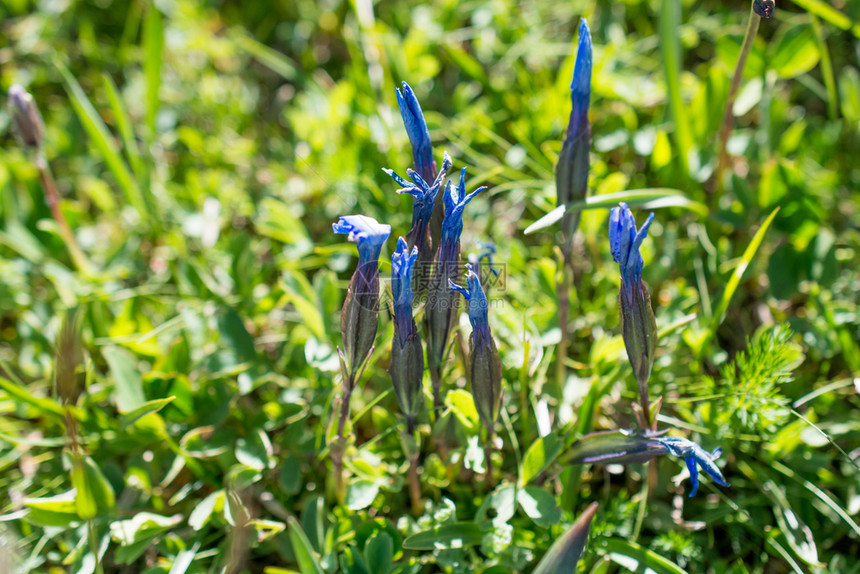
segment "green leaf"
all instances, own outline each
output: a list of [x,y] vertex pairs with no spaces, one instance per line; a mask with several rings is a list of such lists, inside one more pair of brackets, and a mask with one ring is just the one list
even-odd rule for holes
[[781,78],[793,78],[809,71],[819,62],[820,55],[814,31],[808,23],[802,23],[785,27],[780,30],[776,44],[769,62],[769,67],[775,71]]
[[794,3],[838,28],[843,30],[850,31],[855,37],[860,38],[860,23],[853,22],[851,18],[833,8],[832,3],[822,0],[792,0]]
[[471,393],[462,389],[454,389],[447,393],[444,400],[446,405],[465,428],[468,434],[473,435],[479,432],[481,428],[480,420]]
[[693,146],[690,127],[687,116],[687,108],[682,98],[681,91],[682,51],[680,36],[682,7],[680,0],[662,0],[659,21],[659,36],[667,89],[674,126],[674,133],[678,158],[685,173],[689,173],[689,154]]
[[0,376],[0,388],[4,391],[13,399],[30,405],[34,407],[43,414],[50,414],[61,418],[65,416],[66,410],[54,400],[44,397],[37,397],[21,386]]
[[141,374],[135,365],[134,358],[127,350],[117,347],[108,347],[101,350],[114,379],[114,397],[118,410],[122,413],[130,413],[145,403]]
[[522,486],[527,484],[535,477],[545,470],[555,459],[559,453],[562,447],[562,443],[554,432],[540,438],[531,445],[527,451],[523,459],[522,470],[520,484]]
[[414,534],[405,539],[403,543],[403,548],[413,550],[437,550],[463,548],[480,544],[485,533],[475,522],[460,522],[440,526]]
[[30,510],[27,516],[29,522],[43,526],[55,526],[64,527],[79,520],[76,505],[76,493],[74,489],[53,497],[37,498],[24,498],[23,505]]
[[549,527],[558,523],[561,518],[561,511],[557,504],[554,496],[542,489],[534,486],[529,486],[517,491],[517,501],[519,505],[528,516],[538,525],[544,527]]
[[247,466],[255,469],[261,471],[265,469],[274,467],[273,448],[271,443],[265,432],[261,429],[256,429],[248,439],[242,438],[238,438],[236,446],[235,453],[237,460]]
[[244,50],[274,72],[278,74],[286,80],[291,81],[295,80],[297,76],[296,65],[290,58],[249,37],[243,35],[236,38],[236,45],[243,50]]
[[371,505],[379,492],[379,484],[375,481],[367,479],[353,480],[348,486],[345,500],[348,510],[355,511],[363,509]]
[[792,509],[781,487],[771,480],[764,483],[763,491],[773,503],[773,508],[776,519],[791,548],[800,559],[808,565],[818,569],[826,565],[819,561],[815,538],[811,530]]
[[325,574],[305,534],[297,520],[290,515],[287,519],[289,537],[301,574]]
[[140,512],[131,519],[114,522],[110,524],[110,531],[112,536],[121,546],[116,553],[117,562],[123,564],[129,564],[135,561],[145,550],[151,546],[156,538],[167,532],[183,520],[182,515],[164,516],[147,512]]
[[128,113],[123,103],[117,88],[112,78],[106,72],[102,77],[106,96],[118,130],[123,143],[123,149],[136,176],[139,178],[143,176],[143,163],[139,149]]
[[141,418],[159,411],[176,398],[174,395],[166,398],[147,401],[128,412],[122,415],[120,419],[122,428],[125,429],[132,425]]
[[614,538],[606,542],[607,555],[612,561],[632,572],[652,572],[656,574],[687,574],[684,570],[676,564],[650,550],[636,544]]
[[532,573],[535,574],[560,574],[564,573],[571,574],[576,571],[576,566],[586,545],[591,523],[598,507],[595,501],[580,516],[570,529],[554,542]]
[[364,553],[369,570],[375,574],[387,574],[391,571],[393,564],[393,542],[391,536],[385,532],[378,532],[367,541],[365,548]]
[[711,328],[711,332],[714,333],[724,319],[727,310],[732,297],[736,290],[744,273],[751,262],[762,242],[766,232],[780,209],[778,206],[768,217],[760,227],[747,247],[727,284],[713,317]]
[[212,514],[220,504],[222,506],[225,498],[225,491],[223,489],[212,492],[208,495],[200,502],[195,506],[188,518],[188,524],[196,531],[201,530],[208,522]]

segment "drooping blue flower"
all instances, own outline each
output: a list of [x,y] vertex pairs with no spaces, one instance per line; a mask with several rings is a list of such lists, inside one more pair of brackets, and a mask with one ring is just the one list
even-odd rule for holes
[[422,345],[413,316],[413,306],[414,296],[412,284],[412,276],[418,255],[416,246],[410,250],[404,238],[399,237],[397,248],[392,256],[392,282],[394,321],[394,337],[392,342],[390,372],[397,399],[407,419],[407,424],[410,434],[414,429],[415,421],[420,410],[422,397],[424,361]]
[[467,288],[462,287],[449,280],[449,288],[462,294],[469,303],[469,318],[472,328],[470,339],[470,377],[473,399],[480,418],[490,434],[493,432],[494,426],[499,414],[502,394],[502,371],[499,353],[491,333],[488,317],[489,302],[478,278],[470,264],[467,264]]
[[411,87],[404,81],[402,85],[402,90],[396,89],[398,106],[412,147],[415,169],[425,181],[433,181],[436,176],[436,169],[433,157],[433,150],[429,132],[421,107]]
[[360,215],[351,215],[338,218],[338,222],[331,225],[335,234],[348,234],[348,240],[357,243],[359,262],[350,282],[341,315],[341,329],[344,348],[343,357],[346,367],[346,378],[344,382],[350,391],[362,364],[370,353],[378,328],[379,298],[379,282],[378,261],[382,247],[390,234],[390,226],[379,223],[372,218]]
[[672,455],[684,459],[689,470],[692,487],[689,497],[695,496],[698,488],[698,469],[699,465],[718,485],[729,487],[720,470],[713,461],[721,455],[720,447],[710,453],[694,442],[682,437],[668,436],[657,439]]
[[611,253],[614,261],[618,263],[621,271],[623,285],[622,289],[631,301],[634,288],[638,288],[641,283],[641,278],[644,265],[644,261],[639,251],[639,249],[655,216],[651,213],[641,229],[637,230],[635,218],[626,203],[621,202],[619,206],[611,209],[609,223],[609,236]]
[[340,217],[337,223],[332,224],[333,232],[337,234],[348,234],[348,240],[357,244],[360,260],[367,262],[378,260],[382,247],[392,231],[390,225],[378,223],[375,219],[362,215],[349,215]]
[[[587,193],[590,160],[589,155],[591,140],[591,127],[588,116],[592,70],[592,42],[587,22],[583,17],[579,27],[579,39],[573,77],[570,85],[572,106],[564,142],[560,153],[556,170],[557,198],[557,205],[561,206],[574,201],[584,199]],[[579,221],[579,211],[569,211],[563,216],[562,229],[566,244],[571,241]]]

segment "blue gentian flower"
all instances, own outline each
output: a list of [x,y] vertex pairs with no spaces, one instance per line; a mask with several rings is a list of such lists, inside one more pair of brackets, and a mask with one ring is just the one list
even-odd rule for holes
[[471,265],[467,263],[467,288],[462,287],[449,280],[449,288],[462,294],[469,303],[469,318],[472,328],[470,339],[470,374],[473,398],[480,418],[491,435],[499,414],[502,392],[501,386],[502,372],[499,353],[491,333],[488,317],[489,303],[478,277],[474,272]]
[[481,267],[483,259],[487,259],[487,267],[493,275],[498,276],[500,272],[494,268],[493,257],[497,252],[497,246],[492,242],[478,242],[476,246],[482,251],[468,254],[468,262],[472,265],[473,271],[478,277],[479,281],[482,281]]
[[396,396],[403,412],[406,416],[409,433],[413,432],[416,419],[420,410],[422,395],[424,362],[421,342],[413,315],[414,294],[412,285],[414,268],[419,255],[416,247],[409,248],[404,238],[400,237],[391,261],[394,323],[394,337],[392,343],[390,373]]
[[674,456],[684,459],[689,470],[692,487],[689,497],[695,496],[698,488],[698,465],[718,484],[726,487],[730,486],[724,478],[720,470],[713,461],[721,455],[720,447],[709,453],[694,442],[682,437],[669,436],[656,439]]
[[346,364],[347,385],[351,389],[363,363],[367,358],[373,345],[378,326],[379,300],[379,284],[378,261],[382,247],[389,236],[391,229],[389,225],[379,223],[372,218],[361,215],[350,215],[339,218],[338,222],[332,225],[333,232],[337,234],[348,234],[348,240],[357,243],[359,258],[358,265],[350,281],[345,302],[341,314],[341,326],[344,349],[343,357]]
[[442,406],[440,393],[441,381],[441,372],[450,333],[457,315],[457,297],[448,287],[448,282],[459,277],[460,269],[460,237],[463,227],[463,214],[465,207],[475,196],[487,187],[483,186],[467,195],[465,180],[466,168],[462,168],[458,188],[448,180],[444,194],[444,217],[440,242],[437,248],[425,308],[428,341],[427,348],[429,366],[434,394],[434,408],[437,415]]
[[436,167],[433,158],[433,150],[429,132],[421,107],[411,87],[404,81],[402,85],[402,90],[396,89],[398,106],[412,147],[415,169],[425,181],[433,181],[436,177]]
[[629,359],[638,383],[642,408],[646,421],[650,419],[650,409],[648,397],[648,383],[655,356],[657,344],[657,329],[648,289],[641,280],[644,263],[639,250],[654,216],[650,215],[641,229],[637,230],[635,218],[625,202],[621,202],[620,206],[611,210],[609,221],[609,238],[612,257],[619,265],[621,273],[621,287],[619,295],[620,319],[623,338]]
[[[557,202],[559,206],[578,200],[584,199],[586,195],[589,171],[589,153],[591,142],[591,128],[588,116],[592,70],[592,42],[587,22],[583,17],[579,27],[579,40],[573,78],[570,84],[572,107],[565,138],[559,158],[556,171],[557,195]],[[562,230],[566,243],[571,241],[579,220],[579,211],[570,211],[565,213],[562,224]]]
[[422,296],[427,287],[429,276],[429,270],[433,255],[429,224],[432,216],[437,195],[442,188],[446,176],[452,165],[450,157],[445,152],[442,167],[432,184],[427,181],[416,171],[408,168],[407,173],[413,182],[407,181],[390,169],[383,170],[402,187],[397,193],[406,193],[414,197],[412,226],[406,237],[407,244],[410,248],[414,246],[418,248],[419,274],[414,278],[417,295]]
[[634,291],[640,286],[644,262],[639,249],[646,235],[655,214],[651,213],[642,228],[637,230],[634,216],[626,203],[621,202],[619,207],[610,209],[609,234],[611,254],[615,262],[619,263],[622,276],[622,290],[627,298],[632,302]]

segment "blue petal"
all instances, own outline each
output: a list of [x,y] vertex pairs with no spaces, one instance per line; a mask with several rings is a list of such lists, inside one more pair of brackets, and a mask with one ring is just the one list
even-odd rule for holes
[[459,241],[463,226],[463,215],[465,207],[476,195],[487,188],[484,186],[478,188],[470,194],[466,195],[465,180],[466,167],[461,170],[459,186],[455,188],[449,179],[444,194],[444,217],[442,225],[442,241],[454,242]]
[[378,259],[381,248],[389,236],[391,231],[390,225],[378,223],[375,219],[361,215],[349,215],[340,217],[337,223],[332,224],[333,232],[337,234],[348,234],[348,240],[357,243],[360,257]]
[[416,169],[426,181],[434,177],[433,171],[432,144],[426,122],[420,104],[408,83],[402,82],[402,90],[396,89],[397,99],[402,118],[413,150],[413,158]]
[[651,213],[642,228],[637,231],[635,218],[626,203],[621,202],[617,208],[613,208],[610,212],[609,225],[610,250],[614,261],[618,263],[621,271],[625,289],[631,289],[640,283],[644,262],[639,251],[642,242],[647,235],[648,229],[655,215]]
[[412,310],[414,295],[412,284],[412,277],[416,260],[418,256],[418,249],[414,246],[410,254],[406,241],[403,237],[399,237],[396,249],[392,255],[391,262],[392,292],[393,298],[394,316],[401,338],[405,339],[409,334],[414,323],[412,319]]
[[693,497],[697,493],[699,481],[698,480],[698,471],[696,463],[696,459],[693,455],[685,458],[685,461],[689,471],[692,488],[690,492],[689,497]]
[[592,72],[592,42],[589,28],[586,20],[582,17],[579,28],[579,39],[573,77],[570,86],[571,91],[572,109],[566,137],[579,137],[584,132],[584,128],[587,124],[587,116],[590,100],[590,91]]

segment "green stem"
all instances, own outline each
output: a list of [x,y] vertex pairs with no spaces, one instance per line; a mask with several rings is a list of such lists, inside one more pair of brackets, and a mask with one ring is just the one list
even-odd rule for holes
[[744,67],[748,56],[752,48],[759,26],[761,19],[754,11],[751,6],[749,19],[742,46],[732,80],[720,132],[718,162],[718,167],[716,173],[716,182],[718,187],[722,186],[722,176],[727,160],[726,146],[733,122],[733,105],[742,80]]
[[814,32],[819,43],[820,61],[820,68],[825,85],[828,97],[828,117],[835,120],[837,116],[837,94],[833,68],[823,30],[820,21],[811,11],[809,14]]
[[95,562],[94,569],[95,574],[105,574],[101,563],[99,554],[100,548],[94,520],[88,520],[88,541],[90,548],[93,553]]

